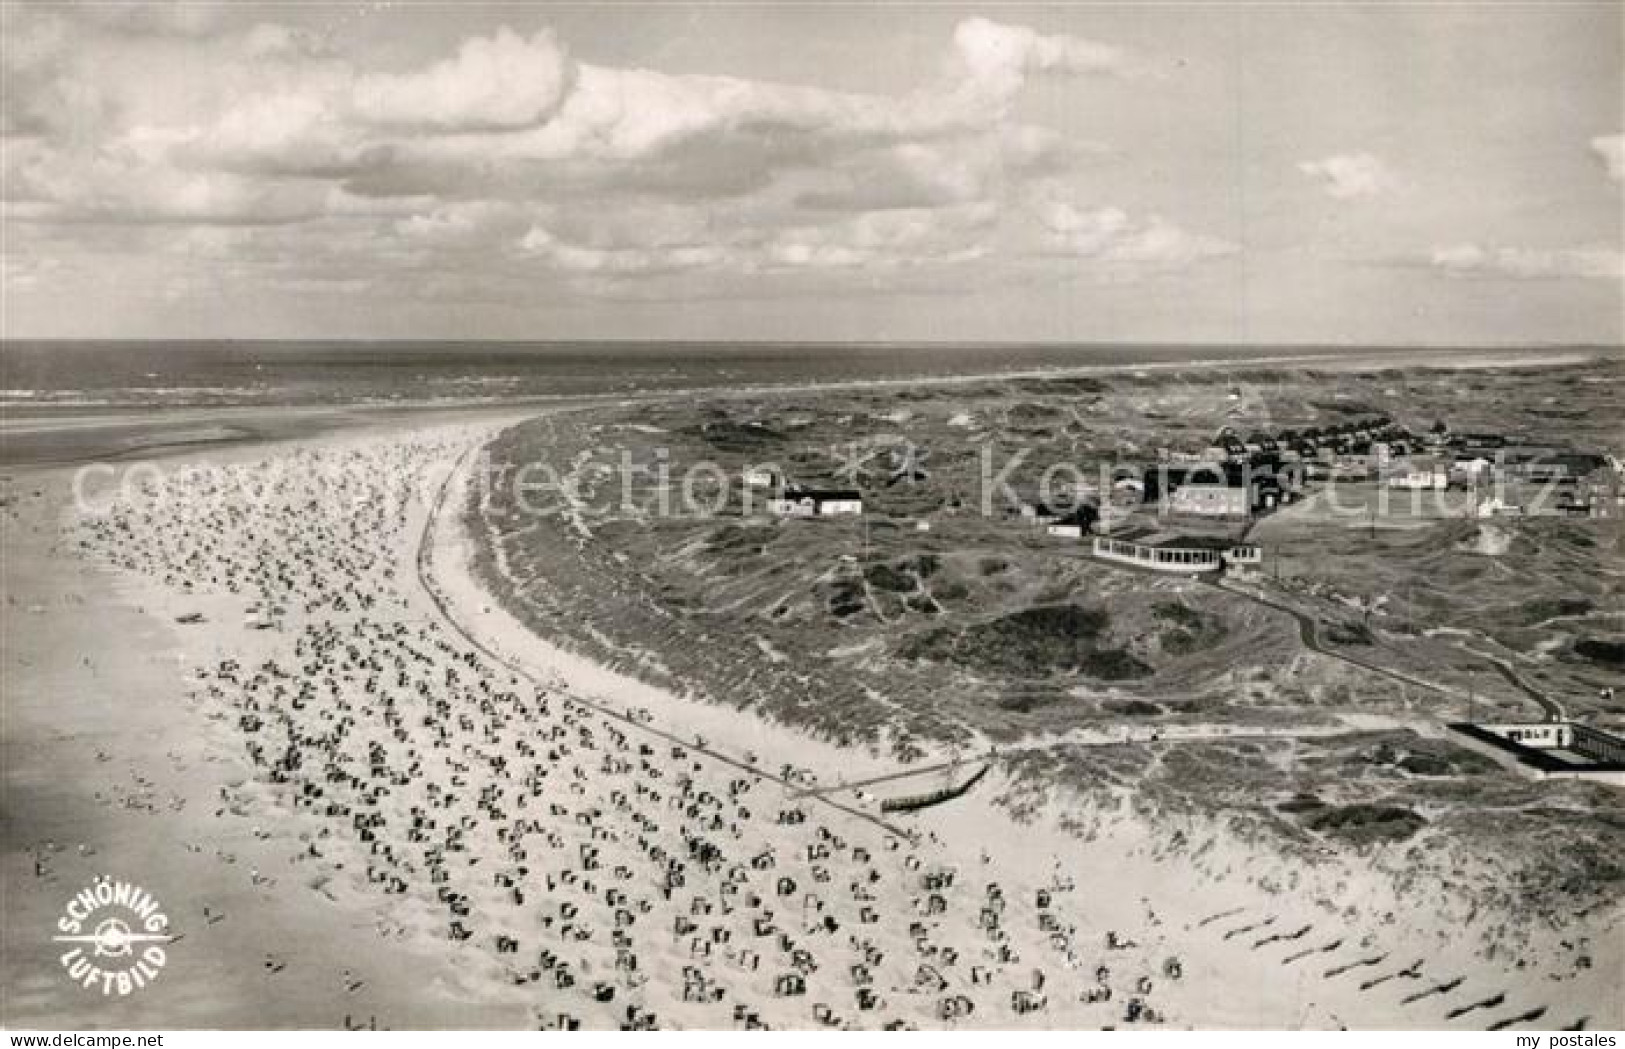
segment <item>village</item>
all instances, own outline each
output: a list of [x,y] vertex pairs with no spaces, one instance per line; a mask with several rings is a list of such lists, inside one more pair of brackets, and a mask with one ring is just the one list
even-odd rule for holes
[[[1320,427],[1242,433],[1225,425],[1207,446],[1189,451],[1160,448],[1154,464],[1103,467],[1099,484],[1080,483],[1019,503],[1011,517],[1057,541],[1087,541],[1091,557],[1136,570],[1194,576],[1227,574],[1260,585],[1268,583],[1265,546],[1252,537],[1257,522],[1315,497],[1330,503],[1330,516],[1386,528],[1395,520],[1406,528],[1449,519],[1562,518],[1618,518],[1625,510],[1620,461],[1607,454],[1492,432],[1454,432],[1442,419],[1419,433],[1383,414]],[[1545,775],[1584,776],[1625,783],[1625,738],[1594,726],[1567,720],[1561,704],[1536,693],[1544,711],[1538,719],[1460,722],[1456,727],[1469,741],[1500,750]],[[775,488],[767,510],[775,516],[813,519],[861,516],[866,511],[861,490],[804,488],[787,482],[770,468],[750,467],[740,475],[747,486]],[[1358,665],[1384,673],[1355,656],[1341,655]],[[915,529],[928,532],[931,522],[922,517]]]
[[[1261,566],[1265,551],[1246,539],[1254,521],[1321,492],[1344,495],[1345,513],[1360,519],[1393,513],[1436,518],[1554,517],[1613,518],[1625,513],[1620,462],[1605,453],[1534,442],[1497,433],[1454,432],[1441,420],[1420,435],[1384,415],[1325,426],[1241,434],[1226,425],[1204,449],[1184,451],[1162,448],[1155,463],[1102,467],[1103,483],[1080,483],[1021,503],[1014,511],[1021,520],[1058,539],[1088,539],[1095,557],[1154,571],[1198,573]],[[798,485],[770,467],[746,466],[740,474],[745,487],[774,489],[766,505],[770,515],[793,518],[838,518],[864,514],[863,492],[855,488],[827,489]]]

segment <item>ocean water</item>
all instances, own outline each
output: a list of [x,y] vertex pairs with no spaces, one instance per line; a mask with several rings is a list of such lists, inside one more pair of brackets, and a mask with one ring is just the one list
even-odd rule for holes
[[183,407],[329,405],[402,402],[503,400],[767,385],[839,382],[1183,362],[1290,357],[1341,359],[1351,354],[1392,356],[1396,366],[1412,359],[1405,350],[1351,350],[1346,347],[1268,347],[1057,345],[887,345],[516,342],[140,342],[0,341],[0,407],[26,411],[28,406],[67,408],[172,406]]

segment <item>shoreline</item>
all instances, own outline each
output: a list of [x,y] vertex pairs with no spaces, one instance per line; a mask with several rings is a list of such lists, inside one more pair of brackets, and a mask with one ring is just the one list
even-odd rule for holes
[[1396,366],[1416,370],[1477,370],[1501,368],[1565,368],[1604,359],[1625,359],[1625,347],[1565,351],[1556,357],[1537,351],[1440,350],[1395,363],[1381,353],[1338,358],[1316,355],[1114,363],[943,375],[922,375],[825,382],[792,382],[736,386],[702,385],[636,392],[569,393],[508,398],[441,398],[416,401],[362,399],[329,403],[255,403],[140,405],[99,403],[71,404],[0,398],[0,471],[76,466],[107,461],[128,462],[274,445],[317,435],[424,425],[427,420],[472,420],[518,412],[535,414],[605,405],[621,407],[695,397],[779,396],[904,387],[951,387],[1003,381],[1053,381],[1111,375],[1151,375],[1194,371],[1313,368],[1337,372],[1380,371]]
[[1274,354],[1229,358],[1196,357],[1182,360],[1126,361],[942,374],[928,372],[848,380],[678,386],[645,390],[426,399],[363,398],[333,401],[230,401],[159,405],[105,400],[65,401],[0,395],[0,413],[13,413],[10,418],[0,417],[0,436],[128,423],[163,413],[186,412],[190,421],[207,422],[238,415],[289,412],[302,415],[369,415],[479,412],[518,409],[553,409],[572,400],[624,404],[684,397],[812,392],[922,385],[944,386],[991,381],[1061,379],[1103,375],[1263,368],[1267,370],[1294,368],[1340,372],[1404,369],[1447,371],[1570,367],[1599,360],[1625,359],[1625,347],[1595,347],[1552,350],[1447,348],[1413,351],[1395,349],[1336,356],[1332,353]]

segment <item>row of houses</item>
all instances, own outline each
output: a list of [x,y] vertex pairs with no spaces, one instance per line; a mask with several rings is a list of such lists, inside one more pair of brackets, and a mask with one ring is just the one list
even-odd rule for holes
[[1398,445],[1406,449],[1418,445],[1418,440],[1408,429],[1395,423],[1386,415],[1325,426],[1300,429],[1284,429],[1274,434],[1260,430],[1243,436],[1230,427],[1222,427],[1210,445],[1196,453],[1169,453],[1163,457],[1172,461],[1190,461],[1244,463],[1329,461],[1341,454],[1367,454],[1374,444]]
[[1382,477],[1389,488],[1432,491],[1459,489],[1473,493],[1475,511],[1479,516],[1520,515],[1614,517],[1622,511],[1620,472],[1606,456],[1582,452],[1514,452],[1500,451],[1493,460],[1480,455],[1419,455],[1394,462]]

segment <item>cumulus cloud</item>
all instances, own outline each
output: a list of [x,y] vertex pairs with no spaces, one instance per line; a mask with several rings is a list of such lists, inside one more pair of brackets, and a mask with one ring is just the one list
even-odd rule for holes
[[1052,201],[1042,207],[1040,213],[1047,245],[1053,252],[1120,265],[1161,269],[1181,269],[1206,260],[1236,254],[1238,246],[1220,238],[1188,232],[1157,214],[1138,219],[1115,207],[1084,210],[1066,202]]
[[1625,254],[1617,248],[1599,246],[1565,249],[1548,249],[1484,245],[1475,243],[1462,243],[1434,249],[1431,256],[1432,265],[1445,274],[1455,277],[1498,277],[1520,279],[1584,278],[1618,280],[1625,278]]
[[[734,77],[608,67],[575,62],[550,31],[525,38],[508,30],[464,42],[456,55],[415,73],[368,73],[279,87],[234,103],[245,124],[270,113],[272,140],[285,117],[297,112],[347,115],[357,137],[396,138],[397,154],[439,164],[622,162],[668,157],[705,139],[749,159],[753,151],[771,166],[786,153],[842,145],[904,144],[985,132],[1001,124],[1001,108],[1031,74],[1104,71],[1120,65],[1117,50],[1068,37],[1042,36],[1027,30],[971,19],[956,36],[957,53],[971,75],[894,97]],[[286,135],[282,144],[303,154],[307,143]],[[263,26],[254,33],[274,39]]]
[[[226,17],[108,9],[87,38],[75,19],[27,15],[28,33],[6,33],[5,181],[9,220],[84,241],[89,229],[151,230],[141,248],[212,265],[211,279],[344,280],[355,272],[426,275],[475,267],[513,288],[543,269],[597,287],[686,274],[861,274],[865,281],[1006,253],[1028,259],[1047,252],[1121,269],[1177,268],[1236,249],[1153,216],[1138,219],[1111,209],[1060,217],[1046,230],[1011,216],[1037,180],[1078,174],[1097,146],[1012,117],[1014,100],[1035,77],[1135,76],[1141,60],[1107,44],[972,18],[944,43],[943,74],[896,93],[859,92],[763,79],[594,64],[577,59],[552,32],[502,29],[465,39],[436,58],[386,72],[362,66],[307,29]],[[107,72],[96,58],[142,48],[196,54],[161,88]],[[161,237],[159,224],[187,231]],[[196,90],[174,90],[188,76]]]
[[1595,136],[1590,143],[1591,149],[1602,161],[1609,177],[1616,181],[1625,180],[1625,134]]
[[889,144],[925,148],[934,140],[1013,131],[1004,121],[1003,106],[1031,75],[1122,71],[1122,53],[1106,45],[973,19],[961,24],[954,41],[960,73],[903,95],[887,96],[717,75],[685,74],[577,63],[550,30],[523,37],[508,29],[463,41],[454,55],[411,72],[373,73],[328,62],[324,42],[305,31],[261,23],[246,31],[239,46],[253,58],[312,61],[308,68],[242,92],[223,87],[213,122],[168,128],[177,144],[225,166],[255,166],[289,172],[343,168],[385,149],[404,164],[453,165],[475,174],[498,165],[670,160],[693,163],[700,142],[770,169],[789,159],[829,160],[829,152]]
[[373,123],[407,128],[424,127],[456,131],[502,130],[537,126],[553,114],[568,91],[572,73],[571,62],[551,31],[543,30],[526,39],[505,28],[490,37],[465,40],[457,55],[419,72],[400,74],[372,74],[360,76],[353,85],[353,107],[361,119]]
[[860,213],[835,223],[748,227],[720,234],[681,212],[629,215],[607,228],[601,223],[571,233],[561,228],[569,218],[531,228],[518,242],[519,251],[558,270],[602,278],[667,273],[698,269],[739,274],[860,269],[891,272],[967,261],[985,255],[998,210],[987,203],[946,208],[888,209]]
[[1126,52],[1117,47],[1069,35],[1043,35],[1027,27],[1004,25],[977,16],[958,23],[954,35],[954,43],[958,56],[974,83],[1000,97],[1014,96],[1031,74],[1049,72],[1071,74],[1128,74],[1135,68]]
[[210,125],[181,128],[133,127],[127,141],[134,143],[145,140],[169,143],[169,159],[182,167],[217,168],[239,174],[325,178],[342,178],[380,165],[391,153],[391,143],[356,134],[328,90],[308,87],[304,89],[251,95],[232,105]]
[[1328,195],[1339,200],[1355,200],[1375,197],[1398,188],[1399,181],[1382,160],[1372,154],[1362,153],[1333,155],[1320,160],[1303,162],[1298,165],[1299,171],[1317,180]]
[[521,250],[559,269],[574,273],[597,276],[619,276],[674,272],[699,268],[716,269],[736,260],[737,254],[724,245],[710,244],[599,247],[572,243],[561,239],[541,226],[527,232],[520,242]]

